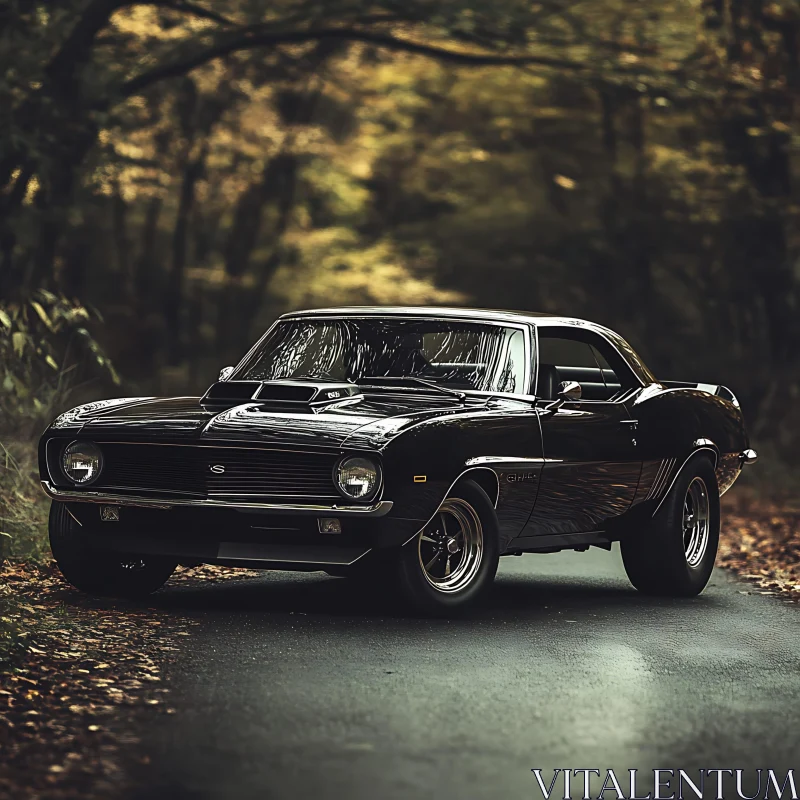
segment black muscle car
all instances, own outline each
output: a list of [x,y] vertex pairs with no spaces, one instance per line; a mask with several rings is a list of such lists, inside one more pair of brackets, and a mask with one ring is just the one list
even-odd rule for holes
[[651,593],[693,596],[707,585],[717,549],[720,520],[719,496],[732,486],[744,464],[755,462],[736,397],[726,386],[658,381],[624,339],[604,327],[576,319],[502,311],[372,307],[305,311],[282,316],[235,368],[225,368],[203,397],[117,399],[86,404],[59,416],[41,437],[39,455],[42,486],[51,499],[50,538],[53,554],[66,580],[88,593],[151,593],[167,580],[177,564],[211,563],[252,568],[318,570],[392,585],[424,612],[446,612],[470,603],[491,584],[501,555],[603,547],[620,540],[625,569],[636,589]]

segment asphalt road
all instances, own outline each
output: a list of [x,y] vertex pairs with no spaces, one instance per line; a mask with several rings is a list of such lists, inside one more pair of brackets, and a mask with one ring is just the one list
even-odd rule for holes
[[[685,601],[641,597],[627,583],[617,553],[591,552],[503,558],[494,593],[470,620],[434,621],[410,618],[355,593],[347,581],[316,574],[265,573],[263,579],[166,590],[155,597],[159,606],[196,616],[201,623],[170,676],[176,712],[147,731],[143,744],[152,762],[138,778],[137,799],[340,798],[353,799],[541,798],[531,768],[614,769],[618,776],[638,767],[645,794],[654,768],[794,769],[800,778],[800,607],[749,592],[755,591],[718,570],[703,596]],[[573,797],[581,797],[580,778],[574,778]]]

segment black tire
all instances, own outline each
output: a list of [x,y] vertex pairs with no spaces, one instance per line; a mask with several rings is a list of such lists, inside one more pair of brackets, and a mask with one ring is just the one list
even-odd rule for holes
[[[697,595],[705,588],[713,569],[719,541],[720,517],[719,491],[714,469],[708,457],[698,454],[685,465],[650,525],[624,538],[621,543],[621,552],[627,575],[635,588],[646,594],[684,597]],[[692,532],[697,528],[686,529],[684,515],[688,510],[698,508],[702,513],[704,502],[707,510],[707,533],[701,536],[698,532],[692,539]]]
[[51,505],[49,520],[49,535],[51,550],[62,575],[73,587],[88,594],[106,596],[137,597],[151,594],[165,584],[177,566],[176,562],[162,557],[130,555],[99,550],[87,541],[82,528],[69,513],[65,504],[53,501]]
[[[402,595],[415,610],[427,615],[446,615],[462,612],[474,604],[493,582],[497,569],[499,557],[498,526],[494,508],[485,491],[476,483],[465,479],[453,488],[432,521],[400,550],[396,566],[399,588]],[[423,565],[425,559],[431,558],[443,541],[438,562],[431,567],[431,573],[439,569],[444,573],[441,578],[433,578]],[[450,537],[437,535],[435,545],[432,538],[437,527],[441,528],[441,514],[451,519]],[[462,515],[470,530],[476,522],[479,527],[478,533],[453,533],[453,525],[460,524],[458,515]],[[450,553],[446,543],[452,539],[464,543],[460,552]],[[455,581],[464,558],[463,581]],[[480,538],[480,548],[474,543],[467,549],[466,541]],[[453,587],[444,587],[448,576],[454,578]],[[441,580],[442,586],[435,586],[432,580]],[[451,564],[454,556],[459,558],[455,565]]]

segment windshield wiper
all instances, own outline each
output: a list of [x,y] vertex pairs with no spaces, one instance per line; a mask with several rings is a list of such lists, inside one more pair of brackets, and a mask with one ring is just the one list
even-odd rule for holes
[[359,380],[368,384],[372,383],[379,386],[383,384],[390,385],[403,385],[409,383],[422,386],[457,398],[463,402],[466,398],[466,394],[448,387],[441,386],[431,381],[421,378],[413,376],[364,376]]

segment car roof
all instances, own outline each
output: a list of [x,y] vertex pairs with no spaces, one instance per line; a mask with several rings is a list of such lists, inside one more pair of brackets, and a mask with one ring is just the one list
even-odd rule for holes
[[410,306],[348,306],[311,309],[292,312],[282,315],[282,319],[319,316],[420,316],[441,317],[515,323],[526,322],[537,325],[567,325],[596,328],[600,326],[585,320],[539,312],[487,309],[464,307]]

